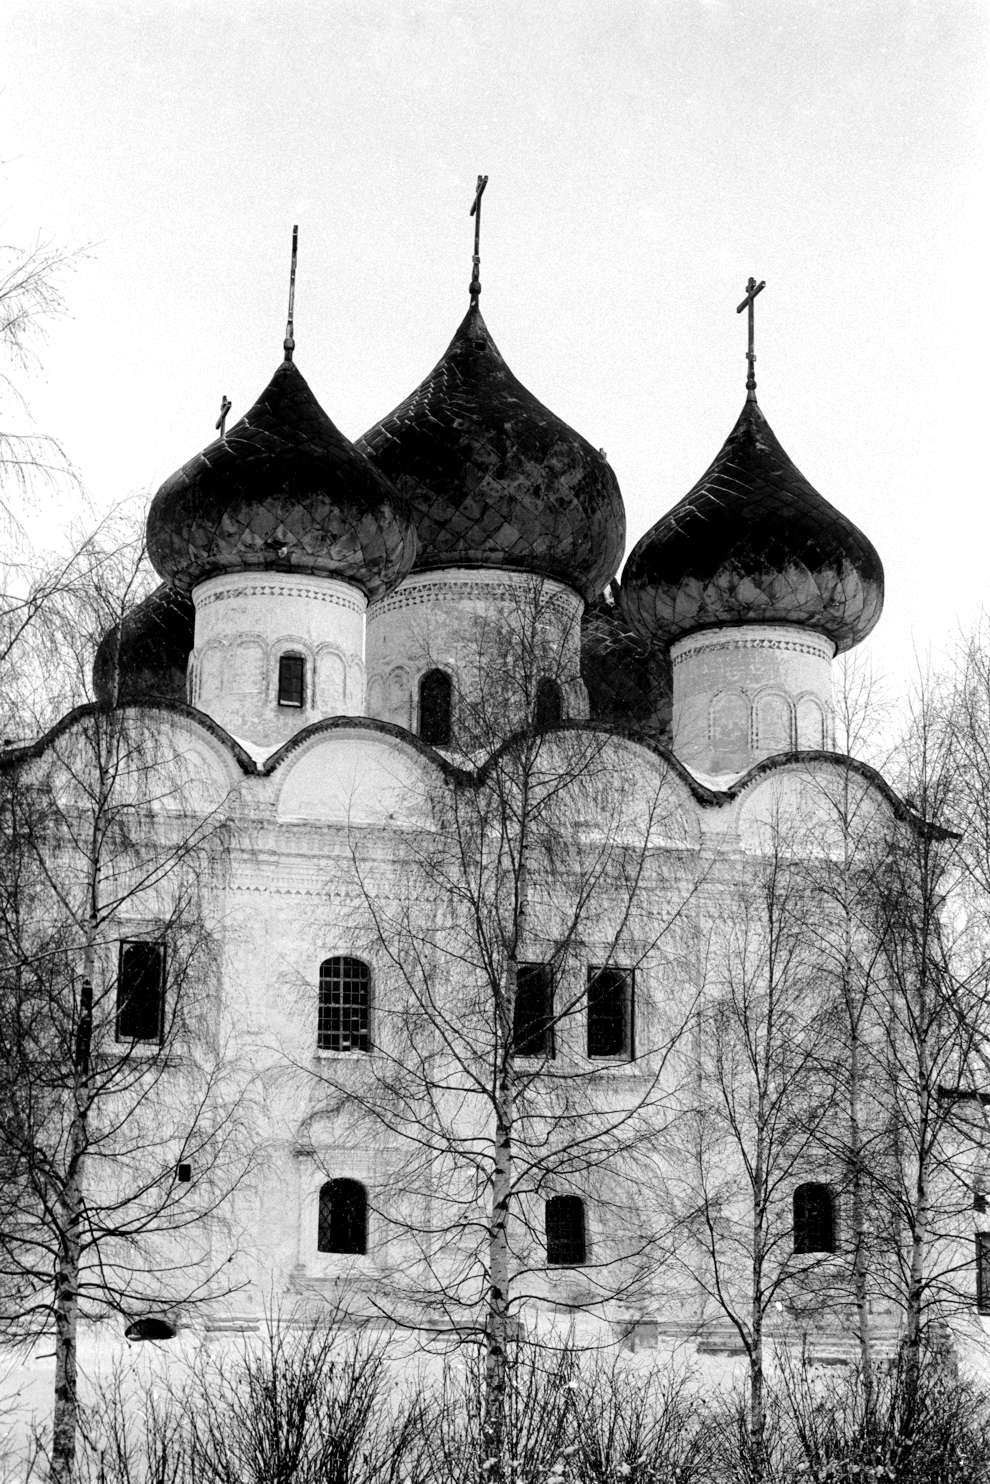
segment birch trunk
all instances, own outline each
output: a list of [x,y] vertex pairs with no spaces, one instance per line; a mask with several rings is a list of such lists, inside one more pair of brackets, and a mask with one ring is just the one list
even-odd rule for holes
[[87,1148],[93,1024],[93,976],[95,963],[94,930],[90,931],[84,953],[73,1053],[73,1112],[69,1130],[66,1172],[60,1203],[59,1257],[53,1292],[55,1332],[55,1365],[51,1465],[52,1484],[73,1484],[78,1426],[78,1385],[77,1342],[81,1256],[81,1229],[84,1213],[84,1167]]
[[858,1032],[854,1025],[850,1042],[849,1155],[852,1173],[851,1206],[853,1238],[853,1272],[854,1298],[857,1320],[857,1333],[864,1400],[867,1416],[872,1418],[875,1400],[872,1342],[869,1309],[866,1212],[860,1103],[860,1076]]
[[753,1478],[757,1481],[764,1479],[765,1467],[764,1445],[765,1439],[764,1354],[763,1347],[764,1294],[763,1289],[764,1245],[765,1239],[763,1205],[764,1169],[763,1122],[764,1111],[761,1097],[759,1114],[760,1120],[753,1179],[754,1192],[752,1281],[750,1319],[751,1341],[749,1353],[750,1387],[749,1431]]
[[[480,1477],[492,1484],[502,1480],[504,1471],[506,1402],[508,1367],[510,1262],[508,1224],[512,1184],[514,1096],[514,1061],[512,1045],[512,1013],[516,996],[517,964],[512,960],[506,967],[506,995],[503,1028],[508,1037],[498,1074],[495,1104],[495,1139],[489,1236],[489,1275],[486,1319],[484,1397],[484,1446],[486,1457],[481,1460]],[[488,1468],[483,1467],[488,1460],[495,1460]]]

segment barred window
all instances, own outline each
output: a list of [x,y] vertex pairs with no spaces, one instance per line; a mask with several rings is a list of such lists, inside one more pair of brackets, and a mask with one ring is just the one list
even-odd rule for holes
[[975,1233],[976,1255],[976,1291],[977,1309],[980,1314],[990,1315],[990,1232],[979,1231]]
[[522,963],[517,966],[517,981],[513,1028],[513,1049],[516,1055],[555,1057],[555,1044],[553,1018],[553,978],[550,964]]
[[367,965],[358,959],[349,957],[334,957],[326,960],[320,965],[317,1040],[318,1049],[336,1051],[368,1051],[370,1047],[370,971]]
[[545,1227],[547,1262],[548,1266],[574,1266],[586,1263],[586,1244],[584,1203],[578,1196],[562,1195],[549,1198],[545,1206]]
[[305,663],[303,656],[296,654],[284,654],[279,657],[278,674],[278,706],[302,708],[304,704],[304,685]]
[[540,730],[551,728],[560,724],[563,716],[563,704],[561,688],[555,680],[543,676],[538,683],[536,693],[534,720],[535,727]]
[[632,969],[614,968],[589,968],[587,999],[587,1056],[592,1057],[632,1058],[633,1053],[633,999],[634,973]]
[[342,1178],[328,1180],[320,1189],[317,1243],[318,1251],[354,1254],[365,1254],[367,1249],[367,1198],[364,1186],[357,1181]]
[[827,1185],[809,1182],[796,1187],[793,1197],[793,1250],[797,1255],[818,1252],[834,1252],[836,1244],[835,1202],[832,1192]]
[[164,1028],[165,970],[165,945],[159,942],[121,941],[119,950],[116,1005],[116,1036],[118,1040],[161,1042]]
[[452,689],[450,676],[442,669],[432,669],[423,675],[419,683],[419,734],[422,740],[431,745],[440,747],[450,745],[452,733]]

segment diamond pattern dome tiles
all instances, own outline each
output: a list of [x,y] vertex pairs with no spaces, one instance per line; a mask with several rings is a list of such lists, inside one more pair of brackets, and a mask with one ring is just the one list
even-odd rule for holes
[[617,587],[613,582],[609,594],[603,595],[587,606],[582,620],[581,643],[581,674],[587,688],[591,720],[604,722],[632,736],[644,737],[669,745],[672,703],[671,661],[665,647],[653,650],[630,628],[614,598]]
[[120,625],[111,629],[99,643],[93,667],[94,694],[103,705],[132,703],[152,699],[185,701],[188,657],[194,646],[194,606],[191,599],[162,585],[124,615]]
[[558,578],[590,598],[599,593],[616,569],[624,546],[625,517],[617,481],[604,456],[550,412],[518,382],[502,358],[476,305],[472,305],[440,362],[412,395],[356,443],[410,502],[420,543],[414,570],[452,566],[513,568]]
[[668,643],[695,630],[729,624],[782,623],[805,625],[831,638],[840,652],[861,641],[877,623],[883,604],[883,568],[873,545],[851,522],[819,495],[786,455],[754,399],[748,401],[720,453],[696,486],[635,545],[622,576],[622,606],[633,628],[650,641]]
[[329,420],[293,362],[283,362],[258,400],[234,427],[172,475],[155,496],[148,517],[148,551],[156,570],[179,590],[187,591],[207,577],[230,571],[266,570],[336,577],[356,584],[372,600],[393,588],[409,570],[415,553],[415,536],[405,502]]

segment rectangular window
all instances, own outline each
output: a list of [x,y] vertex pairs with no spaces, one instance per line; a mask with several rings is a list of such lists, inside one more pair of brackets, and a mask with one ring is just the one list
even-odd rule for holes
[[980,1314],[990,1314],[990,1232],[977,1232],[975,1236],[976,1250],[976,1287],[977,1309]]
[[119,954],[117,988],[116,1036],[118,1040],[131,1040],[161,1042],[164,1028],[165,944],[145,941],[121,941]]
[[370,1001],[370,971],[365,963],[352,957],[337,957],[324,961],[320,968],[317,1037],[317,1049],[339,1052],[368,1051],[370,1047],[369,1019]]
[[549,964],[520,963],[517,969],[517,982],[513,1029],[513,1048],[516,1055],[555,1057],[555,1044],[553,1020],[553,975]]
[[297,655],[288,654],[280,656],[278,675],[278,704],[282,706],[301,708],[304,703],[304,657]]
[[587,1055],[591,1058],[618,1058],[631,1059],[633,1055],[633,1008],[634,970],[613,967],[598,968],[588,968],[587,1015]]

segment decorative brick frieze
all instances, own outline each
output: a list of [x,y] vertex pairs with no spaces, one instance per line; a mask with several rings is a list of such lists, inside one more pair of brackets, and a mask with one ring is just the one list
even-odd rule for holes
[[197,589],[195,601],[198,610],[213,604],[234,599],[262,597],[271,598],[289,598],[333,604],[359,615],[364,612],[365,606],[361,599],[338,591],[328,591],[322,588],[293,586],[270,582],[245,585],[202,593]]
[[817,658],[831,659],[834,647],[825,639],[819,643],[761,637],[714,640],[674,653],[675,645],[671,652],[672,665],[676,667],[698,655],[719,651],[746,650],[761,650],[786,651],[808,655]]

